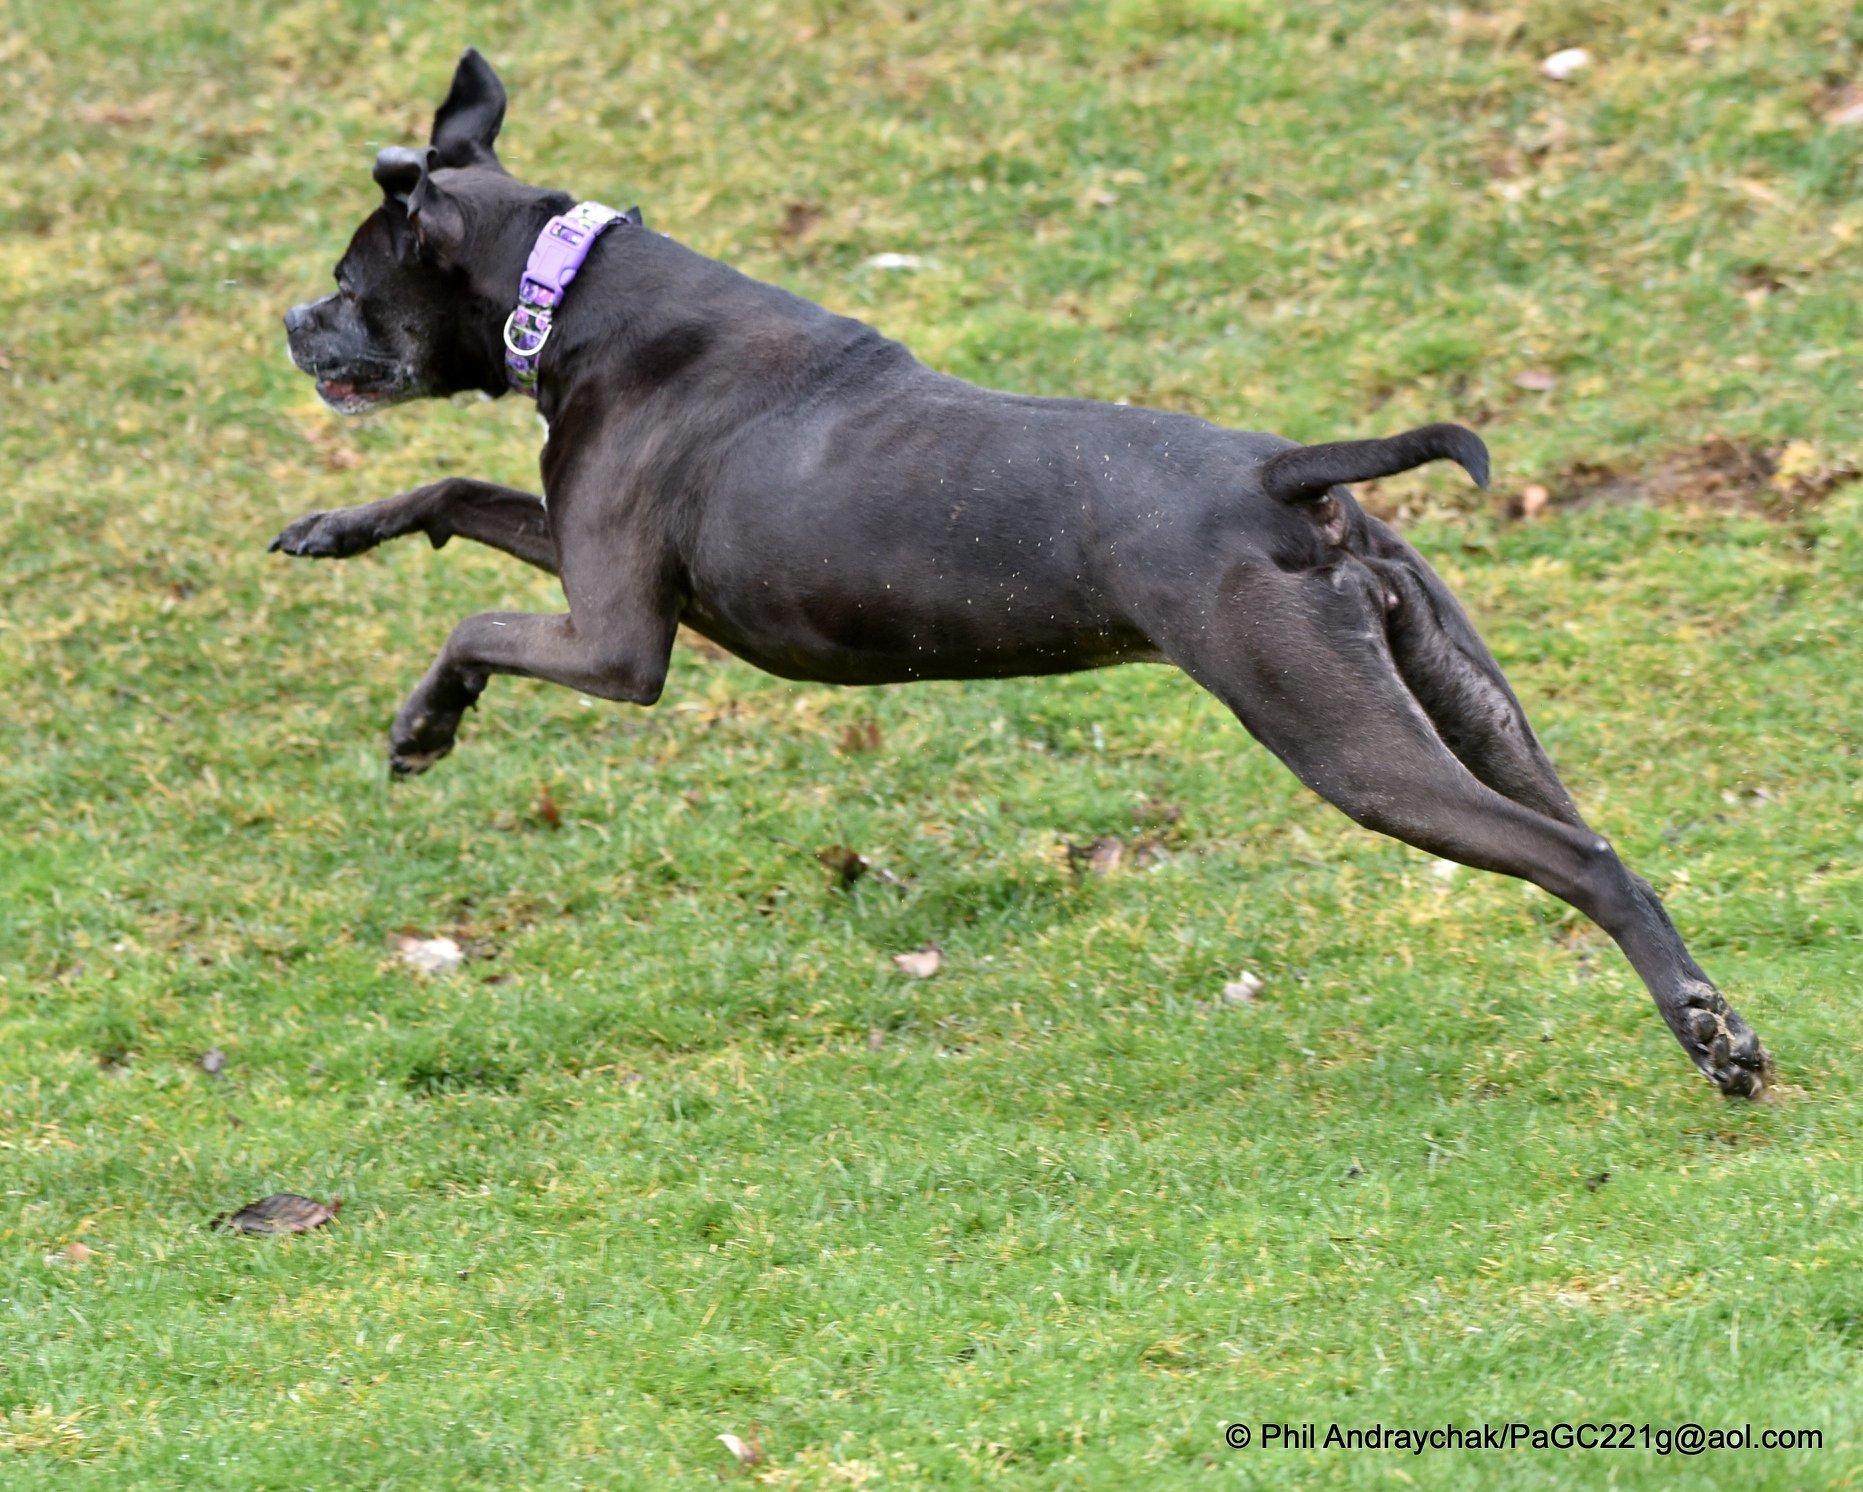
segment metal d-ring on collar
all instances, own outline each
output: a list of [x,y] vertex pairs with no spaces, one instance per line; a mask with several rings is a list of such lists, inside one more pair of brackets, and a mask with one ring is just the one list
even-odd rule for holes
[[515,390],[536,399],[540,354],[551,333],[553,315],[560,307],[567,288],[582,267],[596,238],[615,222],[639,222],[638,208],[624,214],[597,203],[585,202],[550,220],[533,246],[520,284],[518,304],[505,323],[503,333],[507,378]]

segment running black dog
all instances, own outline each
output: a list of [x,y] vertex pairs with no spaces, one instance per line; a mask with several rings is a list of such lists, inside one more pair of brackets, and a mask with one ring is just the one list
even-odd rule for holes
[[350,414],[415,397],[478,389],[497,396],[527,367],[549,435],[541,458],[544,498],[455,477],[377,503],[299,518],[271,546],[294,556],[345,557],[415,531],[439,545],[463,535],[561,576],[567,614],[482,614],[462,620],[393,722],[389,760],[398,775],[423,771],[451,749],[461,717],[496,672],[545,679],[612,700],[648,705],[660,696],[679,623],[784,678],[850,685],[1056,673],[1138,660],[1173,663],[1218,697],[1307,784],[1361,823],[1450,860],[1531,880],[1580,909],[1616,939],[1694,1063],[1725,1093],[1756,1098],[1770,1082],[1771,1058],[1688,953],[1657,897],[1580,818],[1497,665],[1441,579],[1391,529],[1363,512],[1343,485],[1448,457],[1485,486],[1488,453],[1473,432],[1445,423],[1384,439],[1308,445],[1146,409],[991,392],[929,370],[896,342],[609,212],[537,324],[513,309],[544,233],[575,239],[572,197],[513,179],[493,153],[506,95],[489,64],[468,50],[424,150],[383,150],[373,173],[384,194],[338,264],[339,293],[287,313],[290,353],[332,407]]

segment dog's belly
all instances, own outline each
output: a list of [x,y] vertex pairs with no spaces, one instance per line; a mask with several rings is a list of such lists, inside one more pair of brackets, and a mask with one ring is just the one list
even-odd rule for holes
[[882,684],[934,679],[973,679],[1063,673],[1134,661],[1156,661],[1159,655],[1143,634],[1089,597],[1073,595],[1042,597],[1031,590],[977,585],[971,595],[958,595],[956,585],[921,576],[918,588],[905,595],[905,584],[851,587],[826,578],[794,589],[770,587],[719,605],[694,596],[680,618],[693,629],[755,665],[780,677],[835,684]]

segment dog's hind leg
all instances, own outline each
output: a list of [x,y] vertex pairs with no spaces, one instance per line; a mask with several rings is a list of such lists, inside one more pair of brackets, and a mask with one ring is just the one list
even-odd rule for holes
[[[1360,823],[1442,857],[1531,881],[1575,906],[1613,937],[1644,981],[1666,1021],[1696,1065],[1727,1095],[1757,1097],[1770,1081],[1771,1058],[1694,962],[1654,895],[1581,820],[1537,747],[1517,744],[1526,723],[1494,725],[1493,700],[1460,675],[1436,683],[1413,647],[1409,666],[1480,772],[1449,746],[1431,711],[1407,681],[1387,633],[1392,586],[1357,558],[1343,557],[1322,569],[1291,572],[1266,563],[1242,562],[1229,568],[1205,624],[1171,629],[1156,639],[1171,658],[1233,709],[1246,726],[1307,784]],[[1418,599],[1398,590],[1396,611]],[[1468,688],[1473,708],[1454,696]]]
[[307,558],[343,558],[362,553],[388,540],[419,531],[438,549],[455,537],[464,537],[503,551],[549,573],[558,574],[557,554],[543,500],[534,494],[475,479],[452,477],[368,504],[305,515],[286,527],[271,543],[270,550]]
[[1532,729],[1509,682],[1448,587],[1419,554],[1382,523],[1367,518],[1363,560],[1380,582],[1386,635],[1397,670],[1447,746],[1478,779],[1497,792],[1575,827],[1589,830]]
[[[1398,670],[1445,743],[1473,774],[1494,790],[1563,822],[1591,833],[1536,737],[1507,680],[1447,586],[1415,551],[1374,521],[1370,565],[1384,588],[1387,634]],[[1652,886],[1634,875],[1633,883],[1653,914],[1672,929],[1666,909]],[[1706,985],[1712,983],[1690,960],[1693,976]]]

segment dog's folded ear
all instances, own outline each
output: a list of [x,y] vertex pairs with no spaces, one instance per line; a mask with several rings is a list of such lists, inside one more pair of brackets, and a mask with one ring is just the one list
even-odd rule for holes
[[642,209],[636,205],[630,207],[621,215],[623,220],[635,226],[641,226],[643,222]]
[[413,150],[405,147],[388,147],[379,152],[373,168],[373,178],[382,188],[386,197],[406,208],[424,173],[426,152]]
[[461,245],[465,236],[465,217],[458,201],[434,181],[432,173],[442,167],[440,150],[431,146],[423,152],[407,152],[416,159],[419,177],[404,201],[415,240],[422,251],[441,260],[449,258]]
[[493,147],[506,110],[507,95],[495,71],[475,49],[468,48],[460,58],[448,96],[436,112],[430,144],[438,152],[439,164],[452,169],[478,165],[501,168]]

